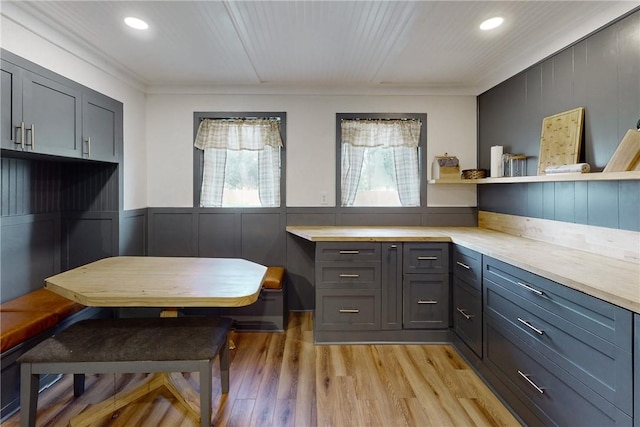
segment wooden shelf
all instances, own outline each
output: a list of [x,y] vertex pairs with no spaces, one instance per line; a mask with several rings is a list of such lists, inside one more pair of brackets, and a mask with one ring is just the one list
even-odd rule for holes
[[640,171],[630,171],[626,172],[594,173],[578,173],[556,174],[534,176],[512,177],[483,178],[481,179],[461,179],[457,180],[453,179],[433,180],[429,180],[427,184],[434,184],[438,185],[443,184],[451,185],[488,184],[528,183],[539,182],[585,181],[608,181],[631,180],[640,180]]

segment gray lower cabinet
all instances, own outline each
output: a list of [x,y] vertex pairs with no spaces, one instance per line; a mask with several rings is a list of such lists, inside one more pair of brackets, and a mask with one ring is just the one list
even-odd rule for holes
[[525,405],[532,414],[522,414],[524,421],[531,425],[631,425],[633,412],[632,353],[632,319],[631,312],[563,286],[510,265],[485,256],[483,268],[484,326],[484,363],[512,393],[502,397],[514,407]]
[[477,357],[482,358],[483,354],[482,333],[483,312],[482,303],[482,254],[460,246],[456,244],[453,248],[452,272],[453,278],[452,291],[453,302],[452,306],[453,316],[453,327],[454,331],[464,344],[470,348]]
[[403,248],[403,329],[445,329],[449,327],[450,310],[449,257],[450,245],[446,243],[404,243]]
[[[426,341],[430,339],[439,340],[447,336],[450,323],[449,243],[333,242],[320,242],[316,244],[315,263],[316,302],[314,324],[317,341],[356,341],[415,340]],[[362,332],[361,336],[345,332]]]
[[448,274],[405,274],[403,282],[403,327],[406,329],[445,329],[449,327],[449,285]]

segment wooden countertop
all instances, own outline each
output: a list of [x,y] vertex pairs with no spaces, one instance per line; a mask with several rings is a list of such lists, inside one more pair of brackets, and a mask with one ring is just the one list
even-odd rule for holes
[[337,241],[341,242],[356,241],[382,242],[386,241],[405,242],[452,242],[523,269],[571,288],[640,314],[640,263],[625,261],[544,242],[478,227],[357,227],[287,226],[287,232],[313,242]]

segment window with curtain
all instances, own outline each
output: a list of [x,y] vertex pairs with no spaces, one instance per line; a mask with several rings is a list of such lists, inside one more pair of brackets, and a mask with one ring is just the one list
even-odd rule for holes
[[341,169],[341,185],[340,189],[342,206],[394,206],[411,207],[420,206],[420,138],[422,121],[418,119],[340,119]]
[[279,207],[281,203],[281,151],[283,144],[281,133],[281,118],[247,118],[231,119],[205,118],[200,121],[195,139],[194,147],[203,151],[202,162],[202,175],[199,202],[200,207]]

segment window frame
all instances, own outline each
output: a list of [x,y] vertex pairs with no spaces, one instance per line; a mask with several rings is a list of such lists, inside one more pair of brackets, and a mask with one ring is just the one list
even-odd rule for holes
[[[251,209],[259,209],[263,210],[270,209],[281,209],[286,207],[286,195],[285,191],[286,175],[286,112],[194,112],[193,135],[192,139],[193,159],[193,204],[194,208],[207,209],[221,209],[228,210]],[[243,207],[200,207],[200,196],[203,176],[204,162],[204,155],[203,151],[193,146],[198,130],[200,122],[204,119],[272,119],[277,117],[280,121],[280,133],[283,145],[280,151],[280,207],[274,207],[249,206]]]
[[[383,209],[392,210],[421,210],[426,206],[427,198],[427,160],[426,156],[427,138],[427,113],[336,113],[336,208],[349,209],[350,212],[360,209],[364,212],[372,210],[379,210]],[[394,206],[342,206],[341,183],[342,185],[342,136],[341,121],[345,119],[348,120],[393,120],[412,119],[421,121],[421,129],[418,146],[418,150],[420,185],[420,202],[419,206],[412,207]]]

